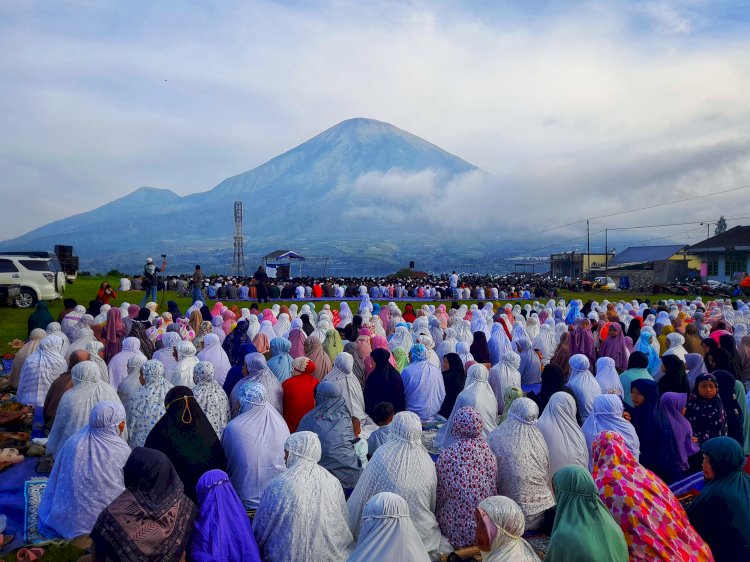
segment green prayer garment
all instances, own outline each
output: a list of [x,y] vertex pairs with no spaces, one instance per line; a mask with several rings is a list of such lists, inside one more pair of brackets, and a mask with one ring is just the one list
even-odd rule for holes
[[746,459],[741,446],[732,438],[724,436],[707,440],[701,448],[702,453],[707,456],[714,473],[714,478],[707,481],[703,490],[688,508],[687,512],[690,522],[710,547],[714,556],[715,562],[750,560],[750,475],[743,472]]
[[629,555],[627,545],[623,532],[599,497],[595,483],[590,473],[583,467],[571,465],[562,468],[553,476],[553,483],[557,504],[549,548],[545,557],[545,562],[629,562]]
[[743,384],[738,379],[735,383],[735,394],[743,416],[743,426],[744,444],[743,449],[745,455],[750,455],[750,417],[747,402],[745,398],[745,389]]

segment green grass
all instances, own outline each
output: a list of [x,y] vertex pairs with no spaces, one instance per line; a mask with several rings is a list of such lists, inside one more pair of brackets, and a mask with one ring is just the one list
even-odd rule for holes
[[[23,309],[3,307],[0,310],[0,354],[13,353],[10,343],[13,339],[27,339],[27,320],[33,309]],[[119,278],[107,277],[80,277],[73,283],[66,286],[65,296],[74,299],[80,304],[87,306],[90,300],[95,298],[101,283],[106,280],[114,287],[119,286]],[[672,298],[672,295],[656,295],[628,292],[616,292],[612,293],[598,292],[579,293],[563,291],[560,294],[563,299],[578,298],[584,301],[591,299],[601,301],[605,299],[616,300],[650,299],[652,303],[660,299]],[[159,293],[160,310],[166,309],[166,301],[175,300],[183,312],[189,307],[192,301],[190,297],[179,296],[174,292],[168,292],[163,296]],[[140,304],[144,292],[136,292],[118,293],[118,298],[110,303],[116,305],[125,302]],[[55,319],[63,308],[62,299],[48,303],[50,311]],[[319,310],[326,303],[338,308],[338,300],[333,299],[329,301],[316,301],[316,309]],[[448,301],[433,302],[414,300],[415,308],[424,304],[447,304]],[[304,301],[274,301],[274,303],[289,305],[295,302],[301,306]],[[249,307],[249,301],[232,303],[241,307]],[[511,301],[515,303],[526,304],[536,299],[525,301]],[[398,305],[403,310],[406,301],[398,301]],[[468,300],[459,302],[469,305],[477,301]],[[385,305],[388,300],[375,301]],[[539,299],[541,303],[547,299]],[[211,301],[209,307],[213,306]]]

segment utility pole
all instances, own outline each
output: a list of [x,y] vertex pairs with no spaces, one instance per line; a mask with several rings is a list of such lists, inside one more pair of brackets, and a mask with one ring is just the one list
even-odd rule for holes
[[586,279],[591,281],[591,268],[590,247],[590,234],[589,219],[587,219],[587,264]]
[[605,228],[605,284],[606,282],[606,278],[608,275],[608,259],[609,255],[608,244],[608,229]]

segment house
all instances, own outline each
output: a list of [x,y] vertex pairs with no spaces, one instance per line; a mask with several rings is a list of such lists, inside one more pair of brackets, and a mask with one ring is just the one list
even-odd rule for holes
[[[622,288],[648,287],[654,284],[666,283],[679,279],[684,279],[693,273],[697,274],[700,263],[699,259],[687,252],[684,245],[661,245],[651,246],[629,247],[616,255],[608,264],[606,274],[614,280]],[[599,268],[596,275],[604,275],[605,269]]]
[[[550,272],[552,277],[567,277],[572,279],[583,278],[587,277],[589,273],[592,269],[603,268],[606,254],[590,254],[573,251],[564,253],[552,254],[550,257]],[[610,254],[609,258],[611,261],[612,257]]]
[[701,258],[700,272],[702,279],[728,282],[745,277],[750,269],[750,226],[736,226],[728,230],[707,239],[690,247],[688,250]]

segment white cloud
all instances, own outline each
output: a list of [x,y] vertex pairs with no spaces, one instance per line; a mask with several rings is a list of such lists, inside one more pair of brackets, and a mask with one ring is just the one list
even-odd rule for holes
[[[437,228],[478,228],[502,233],[566,223],[574,219],[749,183],[748,134],[750,127],[750,44],[744,20],[744,35],[715,25],[714,3],[696,1],[553,4],[541,14],[523,4],[475,14],[454,5],[413,2],[344,3],[334,0],[317,5],[231,2],[190,7],[140,2],[113,5],[85,2],[4,4],[0,9],[0,105],[0,167],[4,172],[2,192],[16,200],[19,210],[0,224],[0,238],[10,237],[75,211],[88,210],[144,185],[170,188],[181,194],[207,190],[226,177],[252,168],[345,118],[362,116],[385,120],[429,140],[492,173],[463,176],[450,185],[427,172],[411,177],[397,172],[361,177],[353,189],[385,201],[398,200],[404,190],[426,201],[412,213]],[[745,193],[622,217],[621,222],[676,215],[729,214],[748,200]]]

